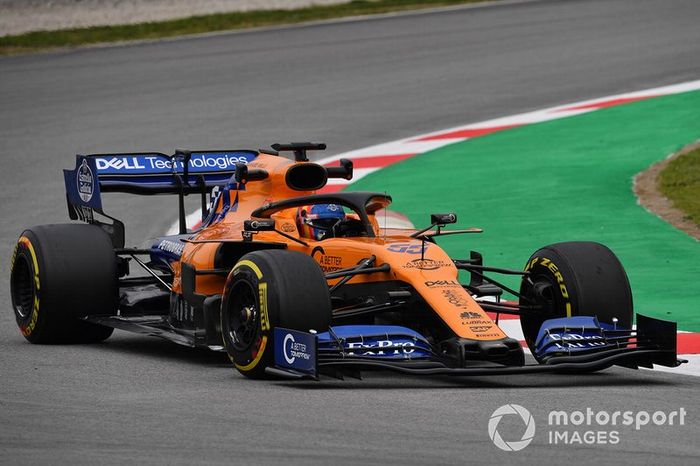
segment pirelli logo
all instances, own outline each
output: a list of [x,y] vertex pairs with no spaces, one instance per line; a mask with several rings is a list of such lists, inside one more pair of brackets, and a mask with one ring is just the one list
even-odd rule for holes
[[270,323],[268,313],[268,309],[267,302],[268,304],[267,295],[267,283],[263,282],[259,282],[259,299],[261,319],[261,329],[264,331],[270,330]]
[[528,271],[537,265],[547,268],[553,275],[557,282],[562,298],[564,299],[567,317],[571,317],[572,313],[572,307],[566,283],[562,274],[556,264],[553,263],[550,259],[542,257],[535,257],[526,266],[525,270]]
[[567,288],[564,282],[564,278],[558,268],[550,259],[544,258],[540,258],[536,257],[530,262],[526,268],[526,271],[530,270],[534,265],[539,263],[540,265],[548,268],[554,275],[558,283],[560,290],[561,294],[564,298],[568,298],[569,296]]

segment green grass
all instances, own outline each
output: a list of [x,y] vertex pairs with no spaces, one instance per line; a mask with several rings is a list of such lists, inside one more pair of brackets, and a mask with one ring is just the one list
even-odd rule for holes
[[[393,196],[392,209],[407,215],[415,225],[425,225],[431,212],[457,212],[459,221],[453,228],[484,227],[484,235],[445,236],[439,243],[452,258],[468,257],[470,249],[482,252],[485,263],[498,267],[522,268],[531,253],[546,244],[575,240],[600,242],[610,247],[624,264],[633,290],[635,310],[643,314],[677,321],[682,330],[700,332],[700,285],[700,249],[697,241],[639,206],[631,185],[634,175],[698,138],[700,134],[700,91],[645,100],[560,119],[524,126],[453,144],[407,159],[370,174],[352,184],[350,190],[387,192]],[[507,285],[517,289],[520,277],[498,277]]]
[[164,38],[185,35],[257,27],[289,24],[354,16],[366,15],[452,5],[481,2],[486,0],[355,0],[345,4],[324,6],[314,6],[292,10],[260,10],[244,12],[215,14],[173,20],[126,25],[103,26],[45,31],[38,31],[15,35],[0,37],[0,55],[24,53],[60,47],[74,47],[89,44]]
[[672,201],[673,205],[684,213],[688,219],[700,226],[700,148],[686,153],[672,160],[661,172],[658,179],[658,186],[663,195]]

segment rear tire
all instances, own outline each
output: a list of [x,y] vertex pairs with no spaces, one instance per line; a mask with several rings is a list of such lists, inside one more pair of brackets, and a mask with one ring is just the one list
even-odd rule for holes
[[631,328],[633,317],[632,295],[627,275],[620,261],[610,249],[601,244],[593,242],[564,242],[543,247],[534,253],[527,262],[525,270],[530,272],[529,277],[524,277],[519,291],[526,299],[520,298],[520,305],[539,304],[544,308],[535,315],[522,316],[520,320],[525,339],[533,353],[537,335],[542,324],[547,319],[576,316],[596,316],[600,322],[611,324],[617,318],[619,328]]
[[34,227],[23,232],[18,241],[13,255],[11,269],[11,289],[12,303],[17,323],[24,337],[32,343],[89,343],[103,341],[112,334],[113,329],[83,321],[82,317],[93,314],[116,314],[118,299],[118,291],[116,258],[109,236],[97,226],[80,224],[54,224]]
[[318,264],[307,255],[297,252],[281,250],[263,250],[247,254],[240,259],[229,274],[224,290],[221,311],[221,328],[224,345],[233,364],[240,373],[249,378],[265,378],[265,368],[274,364],[274,327],[280,327],[303,331],[326,331],[330,325],[331,317],[330,296],[326,279]]

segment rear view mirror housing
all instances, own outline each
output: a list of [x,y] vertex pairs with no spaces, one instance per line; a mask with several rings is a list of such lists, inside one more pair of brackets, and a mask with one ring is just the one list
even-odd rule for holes
[[271,219],[266,219],[264,220],[248,220],[244,221],[244,230],[249,232],[270,231],[275,231],[275,220]]
[[430,220],[431,224],[436,225],[442,225],[453,224],[457,222],[457,217],[455,213],[443,213],[439,214],[431,214]]

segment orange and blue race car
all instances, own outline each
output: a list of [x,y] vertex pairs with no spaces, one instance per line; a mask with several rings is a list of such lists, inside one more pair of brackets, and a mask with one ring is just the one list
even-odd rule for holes
[[[115,328],[164,338],[179,344],[227,352],[235,368],[244,376],[306,378],[356,376],[366,370],[390,370],[412,374],[457,376],[546,372],[591,372],[617,365],[628,367],[678,366],[675,323],[637,315],[635,329],[631,290],[623,266],[609,248],[594,242],[564,242],[543,247],[529,257],[523,270],[484,266],[481,254],[472,251],[466,259],[451,259],[439,245],[442,236],[480,233],[480,229],[449,230],[458,218],[454,213],[433,213],[423,229],[392,229],[380,224],[379,212],[391,205],[390,195],[367,192],[316,193],[332,178],[352,179],[353,163],[343,158],[338,166],[326,167],[308,160],[307,151],[326,149],[323,143],[274,144],[271,150],[176,151],[174,155],[147,153],[77,155],[75,169],[64,171],[69,216],[75,223],[36,226],[22,232],[12,257],[11,278],[12,304],[21,333],[32,343],[102,342]],[[125,247],[124,224],[103,211],[101,194],[123,192],[142,195],[169,194],[179,197],[179,233],[152,239],[142,248]],[[533,361],[527,364],[523,347],[498,326],[499,315],[518,314]],[[185,196],[201,195],[202,223],[194,232],[186,230]],[[493,278],[493,274],[520,275],[520,289],[511,289]],[[505,291],[519,298],[517,302],[500,300]],[[459,270],[468,273],[469,283],[460,283]]]

